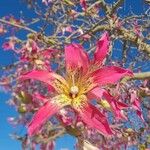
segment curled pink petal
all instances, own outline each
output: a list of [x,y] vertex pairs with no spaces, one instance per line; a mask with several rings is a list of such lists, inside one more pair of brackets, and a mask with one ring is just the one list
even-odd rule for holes
[[86,71],[89,65],[89,62],[87,54],[84,50],[82,46],[78,44],[71,44],[65,47],[65,56],[66,64],[67,68],[73,68],[71,69],[82,68],[85,72],[85,69]]
[[127,117],[122,113],[122,110],[128,108],[128,105],[124,103],[118,101],[111,95],[110,95],[107,91],[103,93],[103,95],[109,103],[111,107],[113,112],[117,119],[126,119],[127,121]]
[[122,102],[116,100],[113,96],[109,94],[106,90],[98,88],[94,88],[93,90],[89,92],[89,95],[93,98],[91,99],[95,99],[99,100],[103,98],[105,98],[108,102],[109,103],[112,110],[115,115],[118,119],[127,119],[125,115],[121,112],[121,110],[129,108],[128,105]]
[[130,70],[118,67],[112,66],[108,66],[104,67],[92,73],[92,77],[93,77],[95,83],[96,83],[100,86],[101,86],[109,84],[115,84],[117,81],[126,76],[132,76],[133,74]]
[[101,64],[108,53],[109,47],[109,36],[107,32],[105,32],[97,43],[97,47],[96,50],[94,54],[94,60],[95,64],[96,62],[100,64]]
[[106,118],[105,115],[104,115],[95,107],[93,105],[87,104],[84,108],[83,107],[81,111],[80,109],[80,113],[79,113],[84,123],[85,122],[90,128],[94,128],[96,129],[102,134],[105,136],[108,136],[113,134],[113,131],[112,131]]

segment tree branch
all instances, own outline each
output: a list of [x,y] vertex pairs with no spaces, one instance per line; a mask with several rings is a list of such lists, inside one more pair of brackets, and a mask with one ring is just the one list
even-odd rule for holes
[[112,15],[116,10],[118,8],[119,8],[124,1],[125,0],[118,0],[113,6],[110,12],[111,12]]
[[135,80],[141,80],[150,79],[150,72],[143,72],[141,73],[134,73],[133,77],[127,77],[123,78],[121,82],[124,83],[128,82],[126,81]]
[[5,20],[4,19],[0,19],[0,22],[6,24],[17,27],[21,29],[23,29],[32,33],[36,34],[37,32],[32,29],[29,28],[25,26],[16,24]]
[[[144,40],[142,39],[141,38],[130,31],[129,31],[123,27],[119,28],[118,28],[117,32],[119,37],[125,40],[131,41],[133,43],[141,50],[146,52],[150,54],[150,44],[148,44],[142,41]],[[110,31],[113,29],[108,26],[110,25],[105,24],[107,25],[100,25],[96,27],[96,28],[91,31],[92,33],[96,33],[96,32],[105,30]]]

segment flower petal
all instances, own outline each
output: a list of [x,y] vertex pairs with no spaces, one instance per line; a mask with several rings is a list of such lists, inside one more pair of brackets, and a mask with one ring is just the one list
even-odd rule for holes
[[43,71],[38,70],[34,70],[32,71],[20,76],[19,79],[19,80],[23,80],[32,79],[40,81],[45,83],[48,84],[51,90],[56,89],[57,89],[57,88],[54,83],[54,80],[58,79],[56,80],[58,80],[63,84],[67,86],[66,84],[67,84],[64,78],[57,74],[53,72]]
[[33,100],[36,101],[37,101],[37,99],[41,101],[39,102],[45,103],[49,100],[43,95],[37,92],[34,94],[33,95]]
[[41,125],[45,123],[45,121],[47,121],[49,117],[50,117],[56,113],[59,109],[60,108],[56,105],[49,102],[46,102],[38,111],[33,117],[31,122],[30,123],[28,127],[28,132],[30,136],[31,136],[37,132],[41,126]]
[[117,118],[118,119],[126,119],[125,115],[123,114],[122,114],[121,110],[124,109],[129,108],[128,105],[122,102],[116,100],[115,97],[114,97],[107,92],[106,90],[98,88],[95,88],[89,92],[91,94],[89,94],[92,98],[93,99],[102,100],[100,99],[105,98],[109,104],[111,109]]
[[129,108],[127,107],[129,106],[124,103],[120,102],[115,99],[115,97],[114,97],[107,92],[104,92],[103,95],[109,103],[116,118],[119,119],[126,119],[127,121],[127,117],[123,114],[121,110],[127,108]]
[[120,109],[125,109],[130,107],[126,104],[122,102],[118,101],[116,101],[117,107]]
[[93,72],[91,76],[93,77],[95,83],[96,83],[100,86],[106,85],[109,84],[114,84],[119,80],[125,76],[131,76],[133,75],[131,71],[127,69],[122,68],[113,66],[108,66],[104,67],[94,72]]
[[112,135],[113,133],[113,131],[112,131],[106,118],[105,115],[104,115],[95,107],[93,105],[87,104],[86,106],[79,111],[79,115],[80,115],[84,123],[85,122],[90,128],[94,128],[98,130],[101,134],[105,136]]
[[103,96],[103,92],[104,94],[105,90],[98,87],[95,88],[88,92],[88,95],[87,95],[89,99],[97,99],[98,100],[102,98]]
[[27,73],[20,76],[19,78],[20,80],[24,80],[33,79],[41,81],[51,85],[51,81],[54,79],[53,74],[53,73],[46,71],[33,70],[33,71]]
[[109,36],[107,32],[105,32],[102,36],[100,40],[97,42],[97,46],[96,50],[94,54],[94,60],[95,64],[96,62],[100,64],[101,64],[104,59],[106,56],[108,52],[109,48]]
[[65,47],[65,56],[67,69],[68,69],[72,68],[70,69],[82,68],[84,72],[86,69],[87,71],[87,69],[89,65],[89,61],[87,53],[86,53],[81,45],[77,44],[71,44]]
[[57,112],[58,112],[58,110],[65,106],[69,104],[69,102],[66,96],[62,95],[57,95],[59,96],[54,97],[50,100],[47,100],[47,101],[36,113],[33,117],[30,123],[29,122],[28,131],[29,135],[31,136],[36,133],[43,124],[53,115]]

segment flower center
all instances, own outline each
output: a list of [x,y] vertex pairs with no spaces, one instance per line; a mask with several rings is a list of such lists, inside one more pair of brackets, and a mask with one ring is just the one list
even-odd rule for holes
[[79,88],[76,86],[72,86],[70,89],[70,93],[73,95],[77,95],[79,91]]

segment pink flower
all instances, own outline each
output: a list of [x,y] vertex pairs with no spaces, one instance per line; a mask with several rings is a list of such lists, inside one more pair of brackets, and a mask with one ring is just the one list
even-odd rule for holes
[[80,3],[84,11],[85,10],[86,12],[87,7],[86,0],[80,0]]
[[22,46],[24,47],[20,50],[21,56],[21,61],[26,62],[28,62],[32,64],[34,68],[42,68],[40,67],[44,68],[43,67],[47,70],[49,70],[50,66],[49,64],[49,60],[51,56],[54,51],[54,50],[50,48],[42,50],[39,48],[36,42],[30,39],[31,40],[28,40],[25,46]]
[[[102,63],[107,54],[109,46],[109,38],[108,33],[104,33],[99,41],[98,40],[96,51],[94,55],[94,60],[91,61],[88,57],[87,53],[84,51],[82,46],[78,44],[71,44],[66,46],[65,49],[66,75],[62,76],[53,72],[34,70],[25,74],[20,77],[20,80],[24,80],[31,79],[38,80],[45,83],[50,87],[54,87],[57,96],[47,98],[47,100],[41,108],[36,112],[31,121],[28,127],[28,131],[29,135],[35,134],[46,121],[58,111],[66,106],[69,106],[76,111],[76,112],[81,119],[87,126],[91,128],[96,129],[102,134],[106,136],[112,135],[113,133],[112,129],[111,129],[107,120],[104,114],[98,110],[95,106],[90,103],[88,95],[90,95],[91,91],[95,89],[100,88],[109,84],[114,84],[118,82],[122,77],[132,75],[132,72],[126,69],[113,66],[102,66]],[[102,94],[101,92],[96,94]]]
[[14,50],[15,52],[15,47],[16,39],[15,38],[11,38],[8,42],[3,43],[2,48],[5,50]]
[[67,26],[65,29],[66,32],[73,32],[73,30],[71,26]]
[[65,32],[69,32],[69,33],[73,32],[73,30],[71,26],[65,26],[67,27],[63,27],[62,30],[63,35]]

